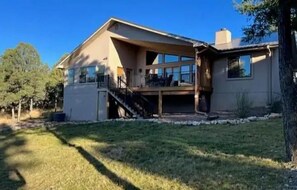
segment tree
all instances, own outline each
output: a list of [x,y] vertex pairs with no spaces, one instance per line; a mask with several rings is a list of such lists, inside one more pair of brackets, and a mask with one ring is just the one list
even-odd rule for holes
[[27,101],[31,102],[30,103],[30,109],[29,107],[30,112],[32,111],[34,102],[36,103],[40,102],[44,100],[46,95],[46,84],[49,79],[49,68],[46,66],[48,65],[40,64],[30,71],[30,83],[29,85],[33,87],[33,90]]
[[55,104],[54,105],[55,112],[57,110],[58,104],[59,101],[62,100],[63,96],[63,86],[64,82],[63,71],[60,69],[56,68],[56,67],[64,58],[68,56],[68,54],[64,54],[60,59],[53,67],[49,75],[48,81],[46,85],[47,98],[47,102],[51,105]]
[[[279,0],[241,0],[241,3],[237,3],[235,0],[235,8],[242,14],[248,16],[249,21],[252,23],[243,28],[244,36],[245,41],[257,41],[266,36],[278,31],[279,9]],[[297,31],[297,16],[296,18],[297,1],[288,0],[290,8],[292,8],[291,14],[292,13],[291,19],[291,24],[292,30]]]
[[247,41],[259,39],[266,35],[270,34],[274,31],[278,31],[279,41],[279,71],[283,113],[283,122],[286,151],[286,158],[294,163],[297,163],[297,111],[297,92],[293,80],[293,72],[296,65],[293,62],[293,53],[292,32],[297,30],[297,20],[296,16],[297,8],[297,1],[289,0],[242,0],[241,4],[237,4],[236,8],[243,14],[247,15],[252,20],[252,24],[245,28],[243,30],[246,36]]
[[45,76],[47,75],[47,71],[46,66],[41,63],[40,57],[38,53],[34,47],[28,44],[21,43],[14,49],[7,49],[1,57],[0,64],[1,75],[0,80],[0,92],[3,96],[2,99],[1,106],[11,108],[12,112],[12,116],[14,119],[14,110],[17,104],[18,106],[18,122],[20,118],[22,103],[34,98],[37,99],[41,98],[43,92],[44,95],[45,85]]

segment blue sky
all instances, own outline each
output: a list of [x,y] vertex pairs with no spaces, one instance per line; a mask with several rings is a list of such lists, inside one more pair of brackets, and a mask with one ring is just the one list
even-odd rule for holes
[[247,24],[247,19],[234,10],[233,4],[233,0],[148,0],[150,1],[140,0],[0,0],[0,56],[8,48],[14,48],[20,42],[24,42],[32,44],[39,52],[43,61],[51,66],[66,52],[70,52],[90,35],[99,27],[111,17],[119,18],[152,28],[185,36],[208,42],[214,42],[214,33],[221,28],[228,28],[232,33],[232,37],[241,37],[242,33],[241,28]]

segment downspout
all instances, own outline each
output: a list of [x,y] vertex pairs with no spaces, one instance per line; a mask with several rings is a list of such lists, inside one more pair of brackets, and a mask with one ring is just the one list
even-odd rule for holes
[[269,45],[267,45],[267,49],[269,53],[268,52],[269,57],[268,72],[268,103],[271,107],[273,99],[272,94],[273,94],[272,91],[272,66],[273,62],[272,57],[272,52]]
[[195,77],[195,93],[194,97],[195,101],[195,113],[203,115],[207,117],[208,115],[207,113],[201,112],[199,110],[199,101],[200,91],[199,86],[200,88],[201,72],[201,67],[202,61],[200,56],[198,55],[200,54],[207,50],[207,48],[199,52],[198,49],[195,49],[195,64],[196,68]]
[[199,110],[199,108],[197,107],[199,104],[199,94],[198,90],[199,92],[198,85],[198,68],[199,68],[199,72],[200,72],[200,68],[198,67],[199,52],[198,49],[195,48],[195,84],[194,88],[195,92],[194,97],[195,104],[194,102],[195,106],[195,112],[196,114]]
[[96,108],[96,121],[99,121],[99,93],[100,93],[97,89],[97,95]]

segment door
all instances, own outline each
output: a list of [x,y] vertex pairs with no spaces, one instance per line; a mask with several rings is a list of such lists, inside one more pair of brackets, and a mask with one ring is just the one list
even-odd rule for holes
[[128,69],[127,67],[126,72],[126,80],[127,86],[129,86],[130,87],[132,83],[132,69]]
[[99,121],[108,119],[108,115],[107,113],[108,109],[107,105],[108,107],[108,95],[106,91],[99,91],[98,94],[98,105],[97,109],[98,113],[97,112],[98,116],[98,119]]
[[117,77],[122,77],[123,79],[124,75],[124,71],[123,67],[117,67]]

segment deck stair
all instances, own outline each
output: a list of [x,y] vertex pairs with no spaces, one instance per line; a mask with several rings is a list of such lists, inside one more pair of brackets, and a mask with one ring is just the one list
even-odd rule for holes
[[98,77],[98,88],[105,88],[112,98],[128,113],[130,117],[135,118],[141,119],[142,118],[149,118],[153,116],[153,111],[154,109],[152,103],[145,97],[139,93],[133,92],[129,87],[125,81],[120,77],[117,78],[117,84],[111,84],[108,75],[104,75],[106,76],[102,76]]

